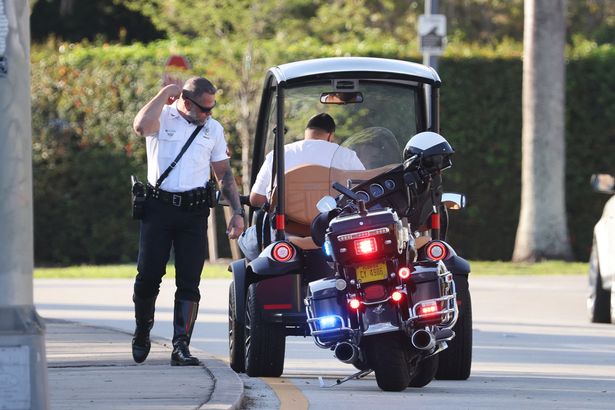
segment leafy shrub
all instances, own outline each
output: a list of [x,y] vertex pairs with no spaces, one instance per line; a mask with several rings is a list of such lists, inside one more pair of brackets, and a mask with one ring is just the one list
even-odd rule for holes
[[[240,164],[240,148],[238,138],[238,103],[230,97],[239,85],[217,45],[204,40],[187,41],[177,40],[127,46],[45,45],[32,48],[32,102],[35,234],[36,264],[104,263],[135,261],[137,252],[137,224],[129,218],[129,177],[130,173],[145,174],[145,153],[143,141],[133,135],[131,126],[135,113],[159,90],[164,63],[170,54],[186,55],[194,67],[191,73],[207,75],[221,90],[215,115],[225,126],[236,174]],[[509,259],[512,253],[520,206],[521,120],[521,64],[518,47],[510,45],[505,58],[495,56],[503,50],[476,52],[474,48],[451,50],[440,60],[442,132],[455,148],[454,167],[446,173],[445,190],[467,193],[469,207],[452,215],[450,239],[463,256],[475,259]],[[589,177],[594,172],[614,172],[615,142],[615,78],[610,72],[615,63],[615,47],[584,44],[568,53],[566,126],[567,150],[567,212],[572,243],[577,260],[587,260],[593,225],[598,219],[607,197],[590,192]],[[363,55],[418,61],[418,56],[395,44],[386,45],[364,42],[322,47],[307,39],[278,52],[279,63],[318,57],[342,55]],[[264,72],[253,80],[261,83]]]

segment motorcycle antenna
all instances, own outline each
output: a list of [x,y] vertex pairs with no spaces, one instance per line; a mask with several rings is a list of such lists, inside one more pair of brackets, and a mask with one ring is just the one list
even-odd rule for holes
[[430,182],[431,188],[430,186],[432,204],[431,227],[431,235],[434,240],[440,240],[440,222],[439,205],[436,204],[435,186],[431,182],[430,178]]

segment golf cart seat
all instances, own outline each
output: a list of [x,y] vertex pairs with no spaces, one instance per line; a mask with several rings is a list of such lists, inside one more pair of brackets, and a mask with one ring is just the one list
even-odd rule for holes
[[[310,232],[310,224],[319,213],[316,207],[317,202],[325,195],[336,196],[340,193],[330,187],[335,180],[345,185],[348,180],[368,180],[393,167],[389,166],[371,170],[347,170],[307,164],[295,167],[285,172],[285,201],[286,231],[288,240],[300,248],[306,250],[320,248],[312,240]],[[275,206],[277,195],[275,187],[272,193],[271,210]]]

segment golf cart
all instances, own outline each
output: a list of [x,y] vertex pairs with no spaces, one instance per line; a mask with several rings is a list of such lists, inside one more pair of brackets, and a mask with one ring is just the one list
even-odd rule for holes
[[[284,366],[286,336],[311,336],[314,332],[306,311],[310,284],[335,275],[331,258],[326,255],[319,240],[312,235],[311,223],[320,213],[315,204],[325,196],[340,197],[340,190],[332,187],[337,182],[345,186],[347,196],[357,199],[369,209],[396,209],[400,217],[401,232],[409,233],[400,252],[410,262],[427,253],[422,248],[434,239],[445,240],[447,225],[445,202],[452,207],[463,207],[463,197],[442,196],[440,173],[430,176],[434,188],[422,193],[439,204],[417,207],[419,197],[412,196],[402,173],[400,179],[386,176],[398,169],[410,167],[411,158],[404,158],[412,137],[426,131],[439,132],[439,76],[432,68],[409,62],[375,58],[344,57],[316,59],[285,64],[268,69],[265,79],[252,154],[251,186],[267,154],[273,150],[272,193],[264,209],[250,209],[250,219],[258,234],[258,257],[233,261],[229,267],[233,277],[229,290],[229,348],[231,369],[252,376],[280,377]],[[454,278],[460,308],[452,307],[448,313],[453,332],[446,333],[447,339],[437,340],[430,354],[449,355],[441,361],[435,377],[446,379],[466,379],[470,373],[472,336],[471,306],[467,279],[470,267],[453,253],[443,262]],[[355,151],[365,169],[346,170],[305,165],[285,171],[284,145],[301,139],[308,119],[321,111],[330,114],[337,123],[334,142]],[[365,367],[364,363],[348,360],[358,368]]]

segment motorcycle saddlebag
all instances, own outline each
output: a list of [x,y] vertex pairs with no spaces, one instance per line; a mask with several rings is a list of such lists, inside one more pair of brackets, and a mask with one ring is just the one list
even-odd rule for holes
[[337,290],[335,286],[335,279],[322,279],[309,283],[308,311],[308,321],[312,335],[316,340],[322,344],[330,344],[347,338],[349,329],[346,324],[348,316],[346,305],[345,293]]
[[410,287],[410,299],[412,304],[415,304],[421,301],[440,298],[441,295],[437,264],[430,263],[423,265],[416,265],[412,274],[412,284]]

